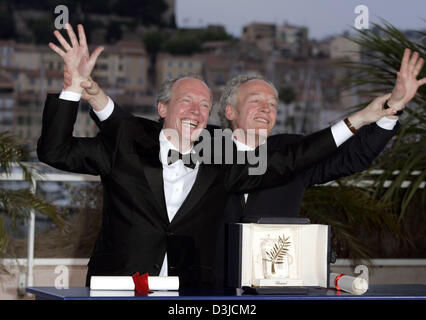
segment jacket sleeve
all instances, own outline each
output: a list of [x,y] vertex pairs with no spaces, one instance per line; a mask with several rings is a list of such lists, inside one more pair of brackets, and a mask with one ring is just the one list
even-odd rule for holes
[[48,94],[42,116],[42,127],[41,134],[37,144],[37,153],[39,160],[57,169],[78,173],[96,175],[104,175],[110,173],[114,146],[118,144],[118,137],[117,133],[114,140],[107,140],[105,136],[101,133],[92,138],[79,138],[72,135],[77,115],[79,103],[65,100],[58,98],[58,95]]
[[386,130],[374,123],[367,126],[362,127],[355,136],[346,141],[343,145],[338,148],[337,152],[306,170],[303,174],[303,182],[306,187],[327,182],[342,177],[366,170],[385,147],[389,140],[393,137],[400,127],[398,122],[393,130]]
[[100,121],[98,117],[94,112],[92,108],[89,113],[91,118],[100,129],[103,129],[103,127],[107,127],[115,125],[120,122],[120,121],[125,119],[132,120],[136,118],[133,114],[127,111],[122,108],[116,103],[114,101],[114,107],[113,111],[109,117],[105,120],[104,121]]
[[[331,132],[331,128],[327,128],[307,136],[293,143],[283,146],[270,146],[266,144],[267,150],[262,150],[262,146],[258,147],[255,151],[246,153],[247,158],[258,159],[259,161],[253,164],[253,161],[247,161],[243,164],[233,164],[227,167],[225,178],[225,189],[235,192],[243,192],[245,193],[267,188],[274,187],[285,184],[300,172],[326,157],[336,151],[337,147]],[[253,153],[258,153],[258,157],[252,155]]]

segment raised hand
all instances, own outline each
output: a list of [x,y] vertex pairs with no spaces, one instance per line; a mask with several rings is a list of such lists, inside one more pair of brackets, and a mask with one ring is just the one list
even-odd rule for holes
[[[392,108],[384,109],[384,105],[387,100],[391,97],[391,94],[389,93],[376,98],[371,102],[363,109],[355,113],[348,118],[351,124],[357,129],[365,125],[375,122],[384,117],[392,117],[398,110]],[[405,105],[400,108],[403,109]]]
[[397,78],[395,86],[392,91],[392,94],[388,102],[388,105],[393,108],[398,110],[403,108],[415,95],[417,91],[420,86],[426,83],[426,77],[419,80],[416,79],[421,70],[424,62],[424,58],[419,58],[419,52],[414,52],[411,56],[411,50],[406,47],[402,60],[400,70],[397,74]]
[[71,91],[81,93],[83,89],[80,85],[80,82],[88,79],[96,63],[97,58],[104,49],[103,47],[96,48],[90,56],[86,40],[84,29],[82,25],[77,25],[79,38],[78,40],[70,24],[65,25],[71,44],[71,45],[67,42],[58,30],[54,30],[54,34],[62,46],[62,49],[54,44],[49,42],[49,47],[63,58],[67,72],[71,75],[72,83],[68,88]]
[[[80,82],[80,87],[83,89],[81,98],[89,102],[92,107],[95,111],[100,111],[105,107],[108,102],[108,96],[104,92],[90,76],[88,79]],[[70,87],[72,83],[72,77],[68,70],[66,66],[64,66],[64,89]]]

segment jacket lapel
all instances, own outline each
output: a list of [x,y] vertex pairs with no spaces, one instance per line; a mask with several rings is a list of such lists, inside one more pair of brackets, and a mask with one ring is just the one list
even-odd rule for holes
[[[248,194],[247,201],[243,207],[243,208],[244,213],[248,212],[247,211],[252,205],[256,200],[258,197],[259,192],[253,192]],[[262,215],[261,211],[260,213],[259,211],[259,215]]]
[[162,220],[167,224],[169,223],[164,193],[163,180],[162,165],[159,159],[160,146],[159,145],[159,135],[160,129],[155,127],[152,134],[149,138],[143,135],[137,136],[134,139],[134,150],[139,156],[143,164],[143,170],[148,184],[152,192],[154,199]]
[[197,176],[193,186],[191,190],[179,209],[172,221],[171,224],[175,224],[179,222],[183,217],[191,211],[196,204],[200,202],[201,199],[205,194],[215,179],[219,171],[218,167],[211,165],[205,165],[201,164],[199,168]]
[[169,223],[168,218],[166,204],[164,195],[163,180],[162,170],[162,166],[154,166],[146,165],[144,169],[145,176],[152,191],[158,209],[161,214],[161,218],[168,224]]
[[[158,127],[151,131],[152,135],[148,138],[144,135],[134,136],[134,150],[140,157],[143,162],[144,174],[154,196],[157,207],[161,213],[161,217],[168,225],[169,221],[164,193],[163,176],[163,171],[162,164],[159,158],[160,150],[159,139],[159,135],[161,128]],[[190,192],[182,204],[172,221],[171,224],[177,223],[188,213],[192,210],[195,205],[199,202],[213,182],[219,172],[219,167],[212,165],[205,165],[201,164],[198,170],[197,176],[193,186]]]

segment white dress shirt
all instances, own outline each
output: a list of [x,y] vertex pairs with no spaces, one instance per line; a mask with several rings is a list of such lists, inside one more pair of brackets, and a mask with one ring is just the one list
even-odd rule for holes
[[[194,169],[186,167],[181,159],[169,165],[167,163],[167,157],[169,149],[178,150],[166,137],[162,129],[159,137],[160,145],[160,154],[163,170],[163,179],[164,193],[168,217],[169,217],[169,222],[171,222],[192,188],[198,172],[199,166],[198,161]],[[159,276],[167,276],[168,272],[167,253],[166,253]],[[192,152],[192,148],[191,150],[190,150],[182,154],[186,154]]]
[[[163,169],[163,178],[164,194],[169,222],[171,222],[192,188],[198,172],[199,166],[198,161],[194,169],[185,167],[181,159],[168,166],[167,162],[167,157],[169,149],[178,149],[167,139],[162,130],[159,136],[160,148],[160,152]],[[331,127],[331,131],[337,147],[350,138],[353,134],[342,120]],[[112,114],[114,108],[114,103],[108,96],[108,102],[105,108],[100,111],[93,110],[101,122],[105,120]],[[80,101],[81,94],[63,90],[58,98],[73,101]],[[385,129],[392,130],[396,123],[396,120],[383,118],[376,122],[380,126]],[[168,276],[167,252],[166,252],[160,272],[160,276]],[[254,149],[233,138],[238,150],[243,151],[250,151]],[[246,202],[248,194],[245,194]],[[192,149],[185,153],[192,152]]]

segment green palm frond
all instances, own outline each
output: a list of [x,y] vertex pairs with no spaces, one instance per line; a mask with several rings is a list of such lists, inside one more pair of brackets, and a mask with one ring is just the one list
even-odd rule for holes
[[[376,163],[374,168],[386,170],[383,175],[375,177],[376,182],[374,196],[383,203],[392,202],[395,208],[400,214],[400,220],[402,220],[407,209],[409,203],[417,192],[425,192],[420,187],[425,176],[426,164],[426,143],[425,139],[426,125],[426,86],[421,86],[414,98],[405,109],[405,116],[402,120],[403,124],[401,129],[391,145],[390,149],[383,153]],[[373,24],[372,30],[356,30],[356,35],[346,38],[360,45],[364,59],[360,62],[348,61],[338,62],[340,66],[357,71],[352,73],[343,81],[348,88],[356,88],[359,95],[369,98],[392,90],[405,48],[409,48],[413,51],[419,52],[420,57],[426,59],[426,43],[425,32],[418,31],[419,41],[409,40],[403,33],[383,19],[380,24]],[[412,181],[408,188],[401,189],[401,182]],[[423,68],[417,78],[426,77],[426,68]],[[392,184],[386,188],[382,188],[386,180],[393,180]],[[421,175],[414,177],[410,174],[414,171],[420,171]],[[351,110],[362,107],[364,105],[352,106]],[[364,179],[368,172],[363,175],[359,175],[359,179]],[[399,172],[396,176],[391,173],[395,171]]]
[[339,256],[346,256],[352,259],[362,259],[368,261],[372,258],[373,252],[363,240],[361,235],[380,232],[391,232],[399,239],[403,239],[403,233],[398,222],[398,217],[392,213],[390,203],[386,203],[378,202],[373,196],[373,189],[365,188],[349,185],[355,181],[347,179],[339,179],[339,187],[334,187],[320,186],[307,189],[304,196],[302,207],[302,215],[308,217],[312,223],[318,223],[332,226],[333,239],[332,243]]
[[0,166],[5,173],[10,173],[12,169],[12,165],[20,160],[24,156],[24,151],[18,147],[15,143],[14,138],[8,131],[0,133]]
[[4,218],[0,216],[0,256],[3,256],[6,252],[9,243],[9,239],[6,227]]
[[28,157],[28,153],[18,145],[16,137],[8,132],[2,132],[0,135],[0,172],[8,176],[14,172],[14,168],[18,168],[23,176],[23,180],[29,183],[30,187],[13,190],[0,187],[0,212],[3,214],[0,217],[0,256],[4,255],[9,242],[10,237],[5,224],[5,214],[11,222],[11,227],[14,228],[18,223],[22,223],[30,216],[31,212],[47,216],[61,228],[66,227],[65,221],[61,213],[55,207],[33,193],[35,181],[43,176],[41,172],[31,164],[25,163],[22,160]]
[[22,161],[23,159],[28,158],[28,152],[22,148],[20,148],[16,140],[15,136],[6,131],[0,133],[0,171],[8,175],[12,173],[14,167],[16,167],[22,172],[24,180],[28,182],[33,187],[35,177],[41,177],[42,173],[33,166],[29,164],[24,164]]
[[63,227],[64,223],[63,217],[58,212],[57,208],[41,199],[32,193],[30,189],[8,190],[0,189],[0,209],[6,212],[11,219],[15,228],[17,223],[23,223],[25,219],[29,216],[32,210],[37,213],[47,216],[53,220],[58,226]]

